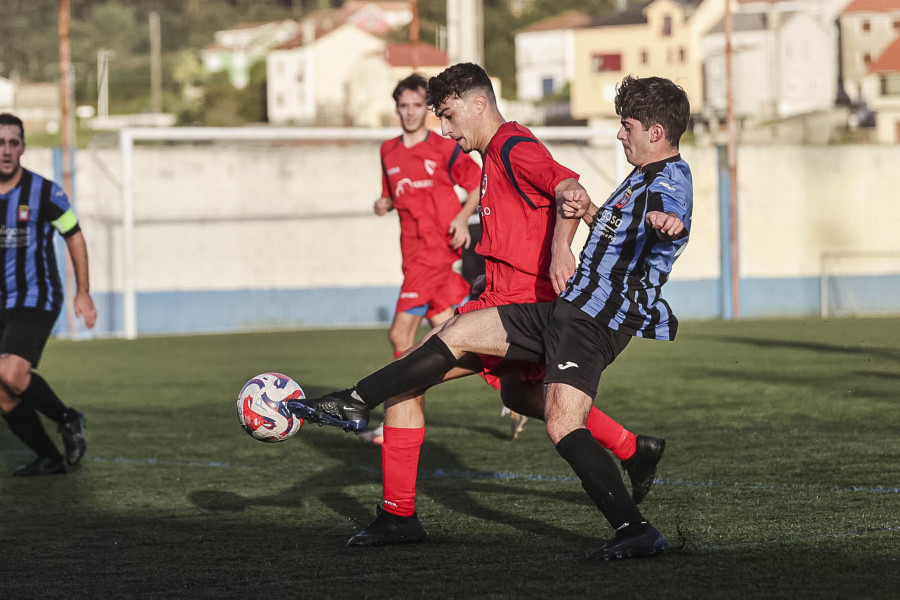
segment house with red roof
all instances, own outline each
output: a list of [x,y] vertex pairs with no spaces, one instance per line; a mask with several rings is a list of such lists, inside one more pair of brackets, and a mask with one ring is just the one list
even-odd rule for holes
[[298,34],[270,50],[267,59],[267,110],[269,122],[275,124],[318,125],[341,126],[353,124],[353,116],[349,106],[351,89],[356,85],[349,74],[365,56],[384,51],[385,40],[341,19],[332,20],[311,18],[303,20]]
[[862,88],[863,94],[867,101],[868,107],[876,113],[876,138],[878,142],[894,144],[900,143],[900,35],[878,56],[870,63],[868,72],[862,81]]
[[871,64],[882,55],[900,34],[900,0],[850,0],[840,15],[842,70],[845,90],[854,103],[870,101],[863,93],[863,80],[869,72]]
[[[429,44],[423,43],[387,43],[383,50],[371,53],[360,60],[350,74],[352,85],[348,87],[350,112],[353,116],[353,125],[363,127],[388,127],[399,126],[392,94],[397,82],[415,72],[428,79],[444,70],[449,64],[447,52]],[[439,129],[439,122],[435,119],[429,123]]]

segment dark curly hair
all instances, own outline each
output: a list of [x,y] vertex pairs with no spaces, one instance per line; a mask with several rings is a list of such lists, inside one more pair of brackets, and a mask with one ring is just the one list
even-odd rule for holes
[[490,79],[482,67],[473,63],[460,63],[449,67],[439,74],[429,80],[426,98],[426,102],[435,110],[446,100],[452,98],[460,98],[469,92],[475,90],[484,92],[492,103],[496,103],[496,99]]
[[17,126],[20,130],[21,139],[24,141],[24,126],[22,120],[16,116],[10,113],[2,113],[0,116],[0,125],[8,125]]
[[414,73],[399,82],[393,92],[392,96],[396,104],[399,100],[400,95],[405,91],[410,90],[414,91],[420,89],[427,90],[428,86],[427,80],[421,75]]
[[616,113],[623,119],[634,119],[640,122],[645,129],[654,124],[662,125],[666,133],[666,138],[674,147],[678,146],[681,136],[687,129],[690,117],[690,106],[688,98],[683,89],[669,79],[657,77],[638,78],[630,75],[624,78],[618,87],[615,102]]

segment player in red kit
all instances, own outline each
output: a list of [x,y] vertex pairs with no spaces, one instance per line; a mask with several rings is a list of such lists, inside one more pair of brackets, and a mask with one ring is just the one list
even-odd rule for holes
[[[458,308],[459,313],[506,304],[550,301],[563,291],[576,266],[571,247],[578,220],[555,218],[562,203],[588,198],[577,174],[556,162],[543,144],[526,128],[514,122],[506,122],[498,111],[491,83],[483,69],[471,62],[452,66],[429,81],[427,101],[441,120],[442,132],[454,140],[464,152],[478,151],[483,159],[480,206],[483,234],[476,250],[486,258],[486,288],[479,298]],[[383,457],[384,506],[377,509],[376,519],[348,541],[349,545],[365,546],[424,541],[426,533],[415,511],[415,488],[419,451],[424,439],[424,403],[412,401],[408,396],[398,396],[385,402],[393,445],[390,465]],[[503,404],[512,410],[532,418],[544,420],[543,365],[468,353],[458,360],[455,368],[445,375],[445,380],[483,372],[488,382],[499,383]],[[621,460],[632,482],[634,502],[641,502],[651,487],[666,441],[633,433],[594,407],[587,418],[587,430]]]

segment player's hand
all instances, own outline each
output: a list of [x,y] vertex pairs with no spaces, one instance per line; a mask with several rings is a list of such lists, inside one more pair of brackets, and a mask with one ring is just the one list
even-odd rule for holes
[[579,188],[569,189],[561,192],[560,197],[563,201],[559,208],[559,211],[562,217],[572,219],[579,219],[587,212],[591,204],[591,199],[584,188],[578,187]]
[[468,249],[471,242],[471,238],[468,227],[468,219],[457,215],[451,222],[448,231],[450,238],[449,246],[453,249],[457,249],[462,247]]
[[656,230],[660,238],[667,241],[673,240],[683,236],[686,232],[683,222],[673,213],[657,211],[651,211],[646,214],[645,220],[652,228]]
[[393,202],[391,198],[381,197],[375,201],[373,208],[376,215],[378,216],[382,216],[393,209]]
[[73,302],[74,312],[76,317],[83,317],[87,328],[92,329],[96,323],[97,312],[91,297],[89,293],[85,291],[80,291],[76,293]]
[[574,274],[576,266],[575,258],[570,248],[565,248],[553,253],[550,266],[550,277],[555,293],[558,294],[565,290],[569,278]]

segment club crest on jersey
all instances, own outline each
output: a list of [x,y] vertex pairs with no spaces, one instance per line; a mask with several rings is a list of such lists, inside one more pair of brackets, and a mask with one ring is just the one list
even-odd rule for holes
[[28,205],[19,205],[17,213],[17,222],[28,222],[30,219],[30,209]]
[[615,205],[616,208],[621,209],[625,207],[630,201],[633,191],[630,187],[625,192],[623,196]]
[[424,167],[429,176],[433,176],[435,172],[437,166],[437,162],[429,159],[424,159]]

